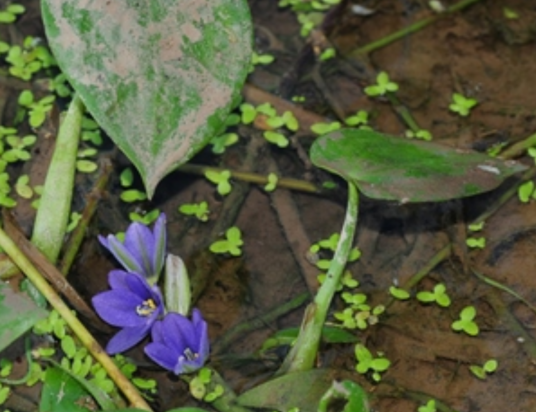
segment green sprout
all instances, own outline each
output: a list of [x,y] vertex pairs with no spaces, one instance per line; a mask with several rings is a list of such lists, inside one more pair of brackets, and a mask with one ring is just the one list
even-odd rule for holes
[[382,96],[389,92],[393,92],[398,91],[399,87],[397,83],[393,82],[389,79],[389,75],[383,71],[377,75],[376,80],[376,84],[368,86],[364,89],[365,94],[371,97],[378,96]]
[[55,92],[58,96],[63,98],[71,96],[72,91],[67,81],[66,77],[62,72],[55,77],[49,81],[48,90],[52,92]]
[[436,402],[434,399],[430,399],[426,404],[427,405],[423,405],[418,408],[418,412],[436,412]]
[[271,118],[277,116],[277,114],[276,109],[269,103],[267,102],[257,106],[256,111],[259,113],[263,114],[269,118]]
[[207,368],[201,368],[197,374],[194,378],[190,380],[189,386],[190,392],[193,397],[198,400],[203,400],[209,403],[213,402],[224,394],[224,389],[222,385],[218,384],[214,385],[213,390],[208,393],[208,387],[211,382],[212,375],[212,371]]
[[15,184],[15,190],[19,196],[25,199],[30,199],[33,195],[33,191],[31,187],[29,185],[29,175],[25,174],[19,176]]
[[147,196],[145,192],[135,189],[127,189],[129,190],[125,190],[120,194],[120,198],[123,202],[130,203],[146,200]]
[[486,244],[486,240],[483,236],[481,237],[470,237],[466,239],[466,243],[468,247],[473,248],[477,248],[481,249],[485,248]]
[[359,126],[365,126],[368,124],[369,118],[369,114],[367,111],[363,110],[359,110],[356,114],[348,117],[344,119],[344,123],[348,126],[356,127]]
[[228,253],[234,256],[239,256],[243,253],[240,247],[244,244],[241,238],[241,230],[237,227],[233,226],[227,230],[225,234],[226,236],[226,240],[219,240],[211,244],[209,248],[211,252],[219,254]]
[[336,56],[336,52],[335,48],[331,47],[328,47],[320,54],[319,59],[321,61],[326,61],[335,57]]
[[82,216],[80,213],[76,212],[72,212],[70,216],[69,222],[67,227],[66,230],[67,233],[71,232],[76,228],[82,217]]
[[428,291],[422,291],[418,293],[416,297],[420,302],[427,303],[435,302],[442,307],[446,307],[450,306],[451,302],[450,298],[446,292],[446,286],[442,283],[438,283],[440,284],[435,285],[432,292]]
[[281,148],[285,148],[289,145],[289,141],[286,136],[285,136],[281,133],[270,130],[263,132],[263,137],[269,142],[276,145]]
[[519,186],[517,191],[519,200],[523,203],[528,203],[531,199],[536,199],[536,194],[534,182],[530,180]]
[[467,306],[460,312],[459,319],[453,322],[451,326],[453,330],[458,331],[462,331],[471,336],[476,336],[479,332],[479,327],[474,321],[476,314],[476,309],[472,306]]
[[264,190],[268,192],[271,192],[275,190],[277,186],[278,178],[278,176],[274,173],[269,173],[267,177],[268,183],[264,186]]
[[219,172],[212,170],[208,170],[205,172],[205,176],[208,180],[217,185],[217,191],[220,195],[224,196],[230,193],[232,189],[231,185],[229,181],[232,173],[228,170],[224,170]]
[[30,152],[25,149],[34,144],[37,140],[36,136],[32,135],[28,135],[21,138],[15,135],[10,135],[5,137],[5,142],[12,148],[2,153],[2,159],[9,163],[15,162],[19,160],[24,161],[29,160],[31,156]]
[[0,360],[0,377],[4,378],[10,375],[11,372],[13,367],[13,362],[7,359],[3,358],[1,359]]
[[298,131],[299,127],[298,121],[294,115],[291,111],[285,111],[282,116],[278,116],[274,115],[270,116],[269,117],[266,122],[269,126],[275,129],[284,126],[288,129],[294,132]]
[[7,386],[0,384],[0,405],[4,404],[8,398],[11,392],[11,390],[9,386]]
[[40,196],[42,195],[43,191],[43,185],[38,185],[33,187],[34,194],[38,195],[37,196],[37,198],[32,201],[31,206],[33,208],[37,210],[39,206],[40,200]]
[[465,117],[469,115],[472,108],[478,104],[477,100],[472,98],[468,98],[458,93],[453,93],[452,98],[452,102],[449,106],[449,109],[453,112],[457,113],[461,116]]
[[472,232],[475,232],[480,231],[484,228],[485,222],[483,221],[481,222],[475,223],[468,225],[468,230]]
[[483,366],[477,365],[470,365],[469,368],[472,373],[478,378],[482,380],[485,380],[488,374],[495,372],[498,366],[498,362],[494,359],[490,359],[485,362]]
[[[341,291],[344,287],[349,288],[355,288],[359,286],[359,282],[353,278],[351,272],[347,270],[346,270],[343,275],[341,279],[340,283],[337,288],[337,291]],[[326,275],[327,274],[320,274],[317,278],[318,282],[321,284],[325,281]]]
[[406,137],[410,139],[415,138],[420,139],[426,141],[431,141],[432,139],[432,134],[427,130],[421,129],[415,132],[411,130],[407,130],[405,133]]
[[316,123],[311,126],[311,131],[316,134],[321,135],[329,133],[333,131],[339,130],[342,126],[340,122],[334,121],[336,122],[326,123]]
[[381,379],[381,373],[386,371],[389,367],[391,363],[388,359],[380,355],[378,358],[374,358],[370,351],[362,344],[356,344],[355,349],[355,355],[357,362],[356,367],[356,371],[361,374],[366,374],[369,370],[372,371],[372,378],[375,382],[379,382]]
[[149,225],[155,221],[159,217],[160,213],[159,209],[154,209],[144,214],[143,213],[133,212],[129,213],[129,219],[134,222],[139,222],[144,224],[145,225]]
[[2,11],[0,11],[0,23],[4,23],[9,24],[14,22],[19,14],[21,14],[25,12],[25,7],[22,5],[13,3],[9,5],[8,5],[6,9]]
[[519,15],[517,11],[508,7],[503,7],[503,14],[505,18],[510,20],[514,20],[519,18]]
[[133,183],[134,179],[134,175],[131,167],[127,167],[121,172],[119,177],[121,186],[125,188],[126,188],[130,187]]
[[210,143],[212,146],[212,152],[215,154],[220,154],[224,153],[226,148],[238,142],[239,138],[236,133],[225,133],[215,137],[211,139]]
[[389,289],[390,294],[395,298],[399,300],[406,300],[410,298],[410,296],[409,292],[404,289],[395,287],[396,286],[391,286]]
[[85,173],[91,173],[97,170],[99,165],[95,162],[86,158],[94,156],[97,154],[97,150],[94,148],[86,148],[84,149],[80,149],[77,154],[78,159],[76,162],[76,168],[78,172]]
[[246,125],[249,124],[253,123],[257,115],[257,110],[254,106],[249,103],[244,103],[239,106],[239,108],[241,112],[241,122]]
[[260,55],[254,51],[252,55],[252,63],[254,66],[257,65],[267,65],[272,63],[275,59],[275,57],[269,54],[260,54]]
[[33,74],[40,70],[42,68],[47,68],[56,64],[55,60],[47,48],[39,44],[39,40],[28,36],[23,43],[23,48],[17,45],[10,47],[7,53],[6,60],[10,65],[9,71],[12,76],[26,80],[30,80]]
[[306,101],[306,100],[305,96],[300,95],[296,95],[291,98],[292,101],[296,103],[302,103]]
[[0,138],[5,137],[3,136],[13,135],[17,134],[17,129],[15,128],[6,127],[0,126]]
[[82,122],[81,129],[82,127],[81,139],[85,142],[90,142],[96,146],[100,146],[103,142],[100,129],[97,123],[92,119],[83,116]]
[[19,96],[18,103],[22,106],[29,109],[29,122],[31,127],[36,128],[40,126],[45,122],[46,114],[52,110],[54,99],[55,101],[55,96],[51,95],[43,98],[36,102],[32,92],[28,90],[24,90]]
[[501,152],[508,144],[507,142],[499,142],[490,146],[486,151],[487,154],[492,157],[497,157]]
[[192,215],[196,217],[200,221],[204,222],[208,221],[209,210],[207,201],[203,201],[199,203],[184,204],[179,207],[179,212],[188,215]]
[[300,30],[300,34],[302,37],[306,37],[312,32],[314,28],[321,24],[324,17],[323,13],[315,12],[309,13],[298,13],[297,18],[301,28]]
[[10,208],[15,207],[17,203],[15,200],[8,196],[11,190],[11,187],[9,183],[9,175],[5,172],[0,173],[0,205],[6,207]]

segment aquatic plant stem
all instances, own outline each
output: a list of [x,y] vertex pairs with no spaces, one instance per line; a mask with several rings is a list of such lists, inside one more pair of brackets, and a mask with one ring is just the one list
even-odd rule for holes
[[297,308],[302,305],[308,300],[310,296],[309,292],[303,292],[292,299],[274,308],[261,316],[250,319],[236,325],[227,331],[212,345],[212,354],[221,353],[229,347],[233,340],[237,339],[240,335],[242,337],[247,333],[253,330],[261,328],[285,314]]
[[355,49],[346,55],[346,57],[355,58],[386,46],[408,35],[418,31],[428,26],[436,21],[457,11],[459,11],[481,0],[463,0],[449,7],[446,11],[421,20],[414,23],[409,26],[388,35],[378,40],[372,42],[362,47]]
[[339,284],[352,246],[357,223],[359,198],[356,186],[348,181],[348,200],[345,219],[338,244],[333,258],[330,265],[324,282],[318,291],[313,302],[306,309],[297,341],[276,375],[294,372],[306,371],[312,369],[316,358],[322,330],[334,295]]
[[42,195],[36,217],[31,241],[48,259],[52,263],[56,263],[62,246],[70,213],[76,167],[77,153],[82,119],[85,108],[79,97],[75,94],[64,119],[61,123],[55,145],[54,153],[46,177]]
[[66,322],[73,332],[92,355],[103,367],[111,378],[135,408],[151,411],[150,407],[127,378],[122,373],[116,365],[90,333],[80,321],[71,311],[61,298],[6,233],[3,229],[0,229],[0,246],[27,277],[37,289],[58,312]]

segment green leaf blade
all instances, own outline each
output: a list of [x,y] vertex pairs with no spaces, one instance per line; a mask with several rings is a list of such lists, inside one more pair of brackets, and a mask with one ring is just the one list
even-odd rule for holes
[[429,142],[409,140],[386,135],[369,130],[357,129],[341,129],[318,138],[313,144],[310,154],[312,162],[317,166],[339,175],[345,179],[356,184],[365,195],[373,199],[395,200],[402,203],[411,202],[441,201],[475,195],[494,189],[508,177],[527,168],[523,164],[511,161],[503,161],[475,152],[458,150]]

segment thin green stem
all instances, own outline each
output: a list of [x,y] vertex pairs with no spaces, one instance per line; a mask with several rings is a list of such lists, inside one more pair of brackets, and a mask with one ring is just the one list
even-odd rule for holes
[[297,308],[302,305],[308,300],[310,296],[309,292],[304,292],[285,303],[276,307],[263,315],[238,324],[230,329],[212,345],[212,353],[220,353],[228,348],[228,347],[237,337],[256,329],[260,329],[281,316]]
[[536,134],[532,134],[532,135],[514,144],[503,151],[499,155],[500,158],[507,159],[511,159],[521,155],[525,153],[528,148],[536,146]]
[[[302,180],[287,178],[280,178],[277,182],[277,186],[279,187],[311,193],[319,193],[323,191],[322,189],[309,182]],[[245,172],[230,170],[232,178],[261,185],[265,185],[269,182],[267,176],[249,172]],[[188,163],[181,166],[178,170],[182,172],[204,176],[207,171],[221,172],[229,169],[218,168],[192,164]]]
[[85,238],[90,221],[95,213],[100,200],[108,182],[113,169],[110,161],[106,160],[100,164],[100,173],[94,187],[87,197],[87,201],[80,220],[65,245],[64,252],[59,267],[59,271],[66,277],[80,249],[81,245]]
[[388,35],[376,41],[370,43],[362,47],[355,49],[349,53],[346,57],[355,58],[384,47],[407,36],[408,35],[416,32],[430,25],[441,18],[465,8],[482,0],[463,0],[448,8],[445,12],[443,12],[416,22],[409,26]]
[[132,406],[144,410],[151,411],[150,407],[127,378],[122,373],[116,365],[99,344],[66,304],[21,251],[3,229],[0,229],[0,246],[27,277],[37,289],[58,312],[66,322],[73,332],[92,355],[103,367],[111,378],[129,401],[131,402]]
[[420,128],[416,121],[411,114],[408,108],[401,103],[397,96],[393,93],[387,93],[386,95],[396,113],[400,116],[408,128],[415,133],[420,130]]
[[307,371],[313,367],[317,354],[322,330],[334,295],[339,284],[352,246],[357,222],[359,197],[355,185],[348,182],[348,201],[345,219],[338,244],[324,282],[318,291],[313,302],[306,309],[297,341],[278,372],[278,375],[292,372]]

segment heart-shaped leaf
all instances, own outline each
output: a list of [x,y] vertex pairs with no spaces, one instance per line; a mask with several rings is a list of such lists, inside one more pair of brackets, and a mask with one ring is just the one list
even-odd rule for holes
[[150,197],[163,176],[190,158],[207,143],[221,127],[246,77],[251,57],[251,17],[245,0],[194,0],[172,1],[164,0],[134,1],[42,0],[42,13],[48,40],[59,65],[91,114],[139,170]]
[[503,161],[480,153],[455,149],[429,142],[409,140],[362,129],[341,129],[318,138],[311,147],[310,155],[313,163],[352,182],[367,196],[375,199],[396,200],[403,203],[410,202],[441,201],[475,195],[494,189],[509,176],[527,168],[516,161]]

